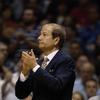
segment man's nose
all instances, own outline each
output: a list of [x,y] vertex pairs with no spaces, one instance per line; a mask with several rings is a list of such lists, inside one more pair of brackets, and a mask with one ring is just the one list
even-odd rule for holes
[[38,42],[40,39],[40,35],[38,38]]
[[38,40],[41,40],[42,36],[40,35],[38,38]]

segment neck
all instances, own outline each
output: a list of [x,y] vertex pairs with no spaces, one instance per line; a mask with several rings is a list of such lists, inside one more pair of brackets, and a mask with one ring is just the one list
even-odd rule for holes
[[55,48],[54,48],[50,50],[45,50],[44,49],[43,54],[47,56],[48,55],[54,51],[59,49]]

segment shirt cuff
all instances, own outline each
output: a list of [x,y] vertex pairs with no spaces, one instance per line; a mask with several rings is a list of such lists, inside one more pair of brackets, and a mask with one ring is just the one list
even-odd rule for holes
[[21,71],[20,77],[20,81],[24,82],[27,78],[26,78],[22,72]]
[[40,66],[41,65],[37,65],[31,70],[34,72],[36,72]]
[[[24,82],[27,78],[27,76],[26,78],[22,72],[21,71],[20,77],[20,81]],[[41,65],[39,65],[35,66],[32,70],[34,72],[36,72],[40,66]]]

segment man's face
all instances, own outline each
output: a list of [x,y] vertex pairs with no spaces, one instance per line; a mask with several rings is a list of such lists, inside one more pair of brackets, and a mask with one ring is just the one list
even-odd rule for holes
[[33,12],[31,9],[28,9],[24,11],[23,20],[23,21],[27,23],[30,22],[32,23],[34,19]]
[[76,62],[76,68],[79,72],[80,70],[80,69],[83,65],[84,63],[89,62],[88,57],[84,55],[82,55],[79,57],[78,58]]
[[53,30],[51,26],[47,25],[43,26],[41,31],[40,34],[39,39],[38,37],[39,43],[40,50],[41,48],[43,51],[48,50],[48,51],[53,49],[54,48],[55,48],[56,43],[55,38],[52,37],[52,30]]
[[83,81],[85,82],[93,77],[94,71],[93,66],[87,62],[88,63],[84,63],[80,70],[80,73]]
[[97,95],[96,94],[97,89],[97,85],[95,81],[87,81],[86,84],[86,92],[89,98],[90,97]]

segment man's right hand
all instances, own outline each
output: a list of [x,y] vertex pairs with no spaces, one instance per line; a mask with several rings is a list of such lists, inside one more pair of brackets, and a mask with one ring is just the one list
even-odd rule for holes
[[28,53],[28,52],[23,51],[22,54],[22,59],[21,57],[22,63],[22,73],[26,76],[29,74],[30,70],[34,68],[37,64],[35,56],[33,50],[30,50],[32,51]]
[[21,72],[25,75],[23,76],[27,76],[29,74],[29,70],[31,70],[27,67],[29,66],[26,66],[24,56],[23,58],[23,53],[22,51],[21,63]]

